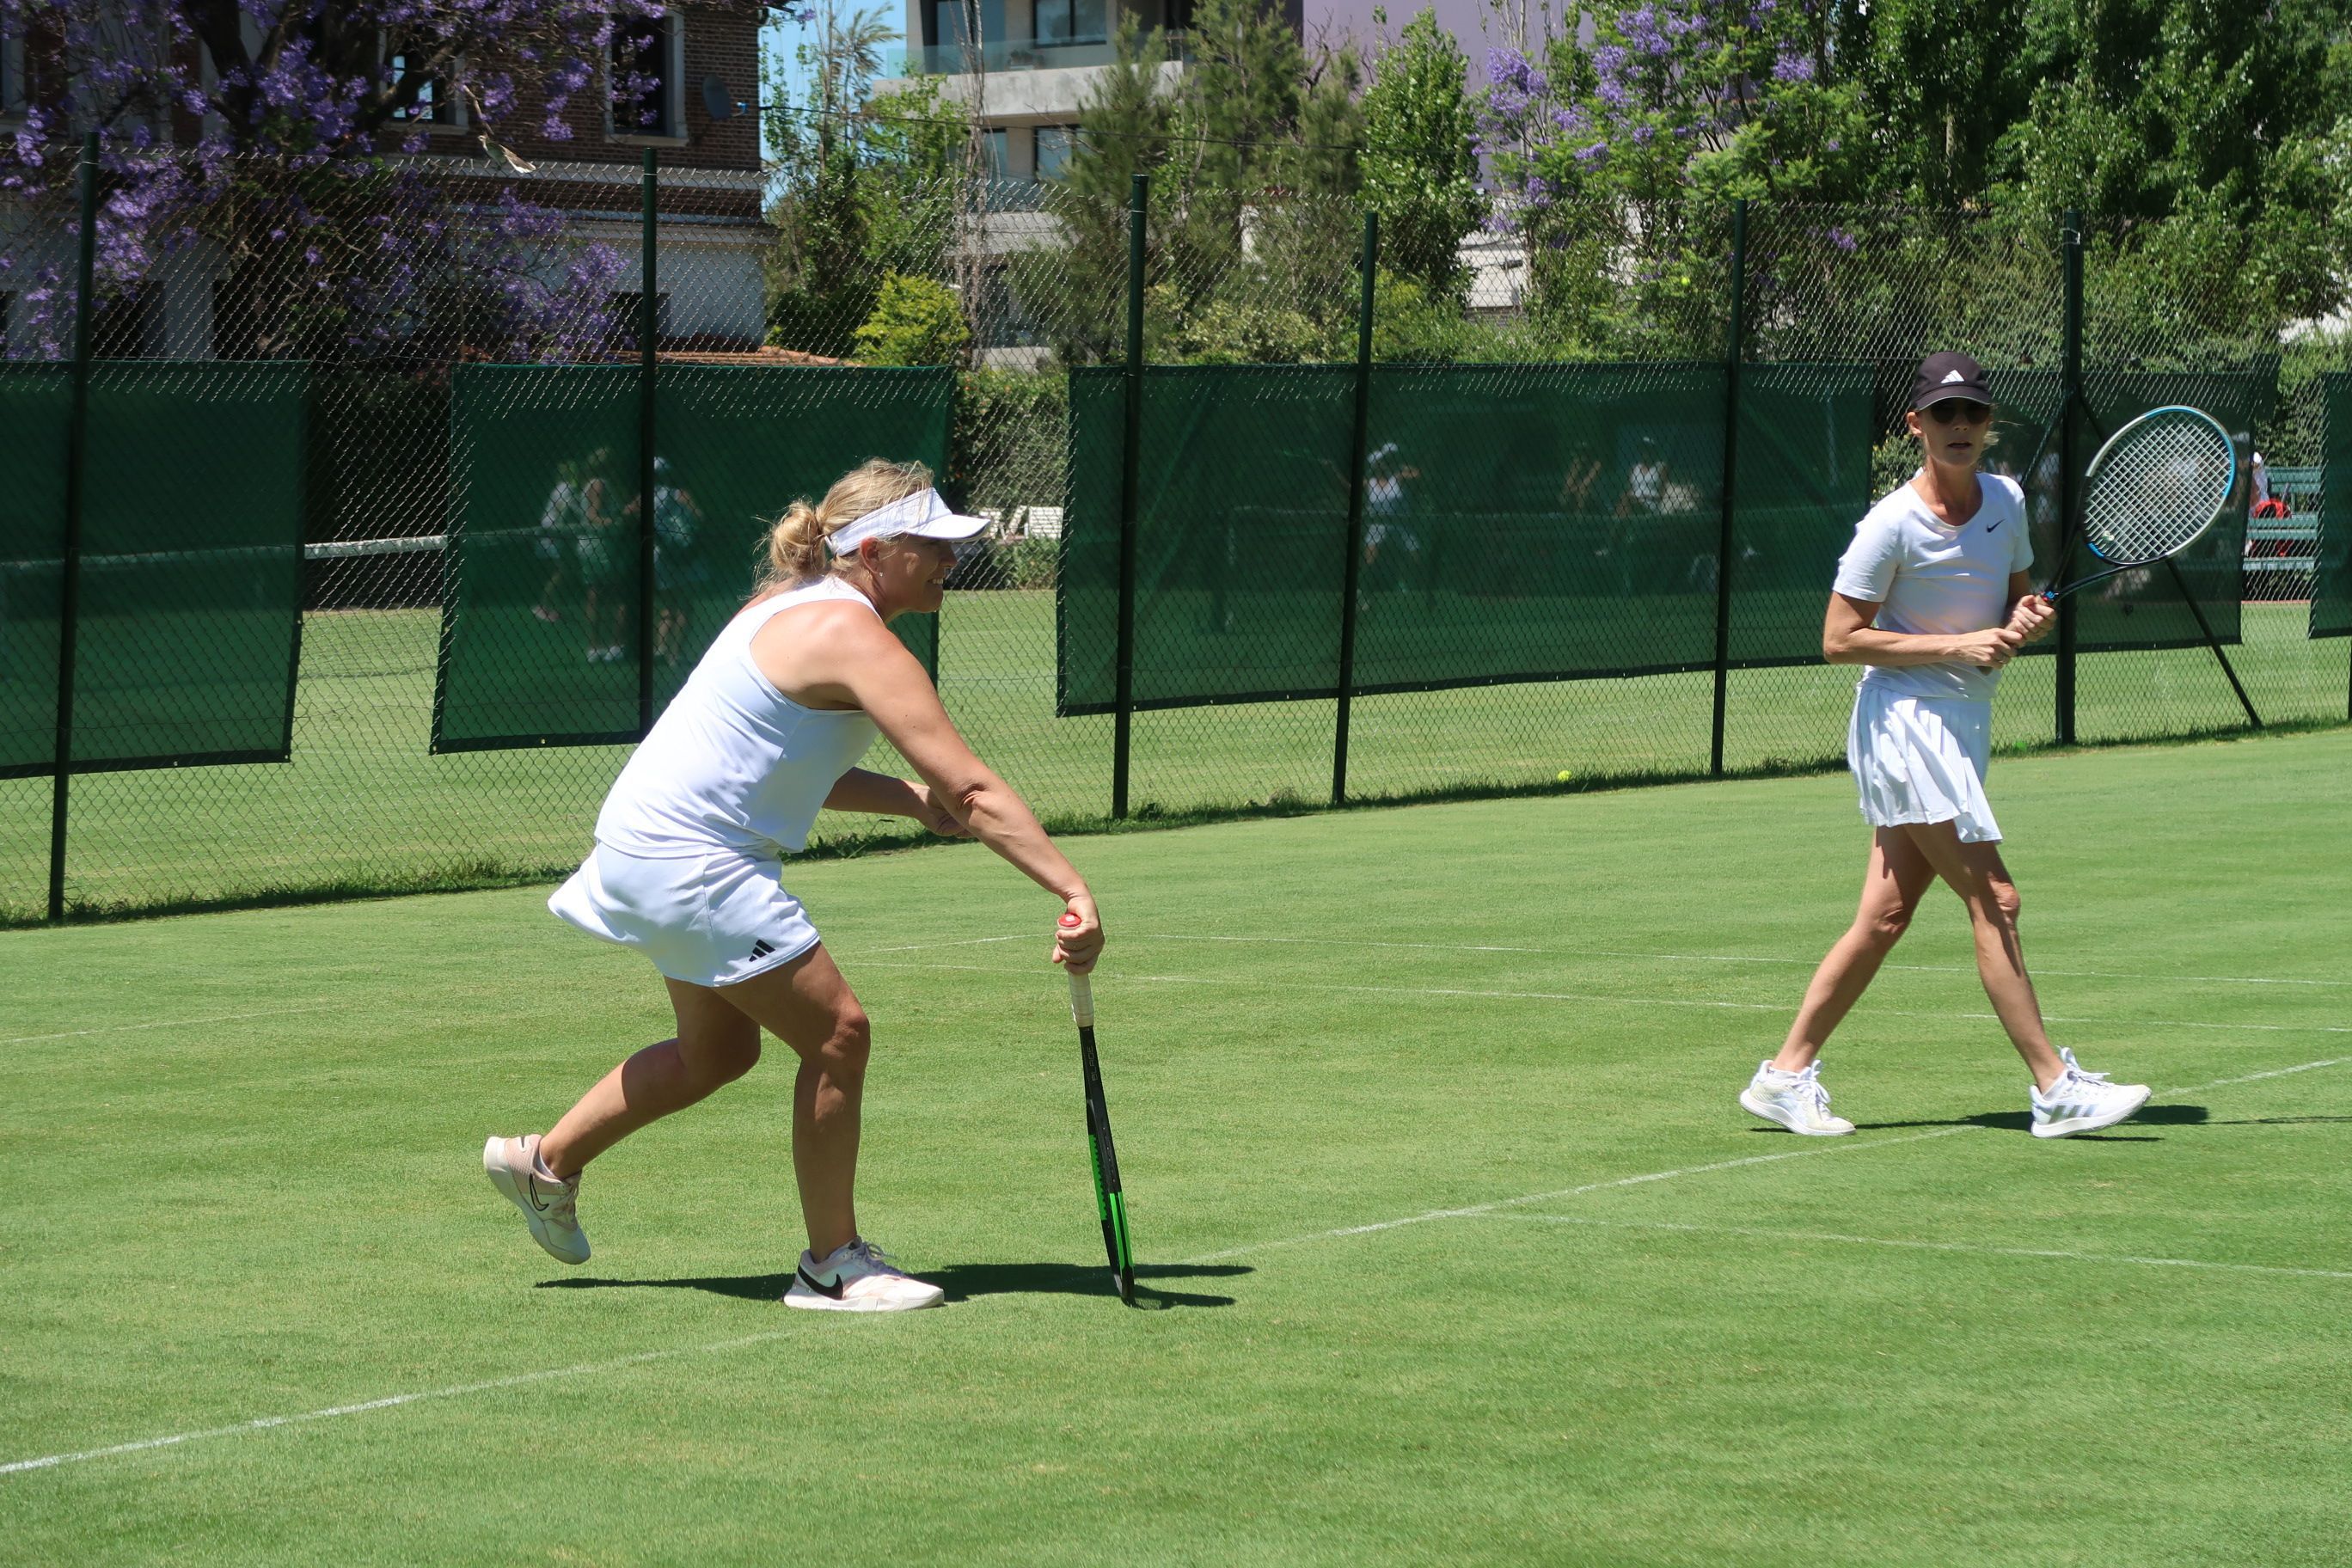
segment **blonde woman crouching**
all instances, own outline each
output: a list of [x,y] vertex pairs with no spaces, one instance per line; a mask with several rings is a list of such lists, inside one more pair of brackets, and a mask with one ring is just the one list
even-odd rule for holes
[[[797,900],[781,882],[782,855],[801,850],[819,808],[911,816],[940,835],[975,837],[1055,896],[1053,959],[1082,973],[1095,964],[1104,936],[1089,889],[1018,795],[967,748],[921,667],[886,626],[900,613],[937,611],[960,542],[985,526],[946,507],[923,467],[872,460],[841,478],[815,507],[798,500],[772,527],[760,588],[717,637],[614,783],[597,820],[593,855],[549,901],[553,913],[592,935],[641,950],[663,976],[677,1019],[677,1037],[643,1048],[606,1074],[544,1135],[488,1139],[483,1157],[490,1182],[520,1208],[541,1247],[567,1264],[590,1257],[575,1211],[580,1173],[593,1159],[637,1129],[701,1100],[758,1062],[763,1028],[799,1056],[793,1114],[793,1159],[809,1242],[783,1302],[817,1310],[878,1311],[935,1306],[943,1291],[898,1270],[860,1233],[854,1199],[862,1089],[870,1040],[868,1019]],[[914,765],[920,781],[897,779],[855,766],[878,732]]]

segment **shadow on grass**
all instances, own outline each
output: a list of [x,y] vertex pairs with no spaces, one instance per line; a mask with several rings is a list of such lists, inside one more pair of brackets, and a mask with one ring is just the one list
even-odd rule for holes
[[[942,1287],[950,1304],[992,1295],[1035,1294],[1117,1295],[1107,1268],[1055,1262],[954,1265],[923,1271],[919,1277]],[[537,1289],[693,1289],[749,1300],[776,1301],[793,1282],[792,1272],[744,1276],[640,1279],[565,1277],[540,1281]],[[1196,1266],[1144,1264],[1137,1266],[1136,1306],[1150,1310],[1225,1307],[1234,1304],[1234,1297],[1158,1288],[1152,1281],[1175,1279],[1224,1279],[1253,1272],[1246,1265]]]
[[[2161,1139],[2147,1136],[2133,1136],[2129,1130],[2137,1127],[2226,1125],[2213,1122],[2207,1106],[2186,1104],[2145,1106],[2136,1116],[2108,1131],[2074,1135],[2074,1140],[2090,1139],[2104,1142],[2156,1142]],[[2030,1111],[2000,1111],[1946,1120],[1916,1120],[1856,1123],[1856,1131],[1892,1131],[1927,1128],[1972,1127],[2011,1131],[2030,1131],[2032,1124]]]

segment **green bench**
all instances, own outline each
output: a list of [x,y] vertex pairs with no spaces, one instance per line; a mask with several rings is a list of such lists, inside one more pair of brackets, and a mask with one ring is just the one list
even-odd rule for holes
[[2260,601],[2300,598],[2307,595],[2317,551],[2322,469],[2318,467],[2272,467],[2267,469],[2271,494],[2286,500],[2293,515],[2284,519],[2248,518],[2245,538],[2246,598]]

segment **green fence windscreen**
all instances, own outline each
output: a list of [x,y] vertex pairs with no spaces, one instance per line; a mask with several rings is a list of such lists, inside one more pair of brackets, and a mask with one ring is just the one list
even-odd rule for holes
[[[620,743],[638,738],[640,373],[632,366],[470,366],[457,370],[452,402],[452,458],[459,475],[433,741],[436,752],[552,744]],[[944,472],[954,383],[949,369],[665,366],[657,373],[653,637],[656,707],[668,700],[714,634],[751,590],[767,525],[795,497],[817,498],[845,471],[871,457],[920,461]],[[927,664],[936,668],[936,617],[903,616],[893,626]]]
[[2352,636],[2352,374],[2332,373],[2323,376],[2323,466],[2318,552],[2310,612],[2309,637],[2317,637]]
[[70,368],[59,364],[0,364],[0,430],[6,430],[11,460],[0,485],[0,777],[49,771],[54,766],[60,643],[61,572],[65,535],[65,484]]
[[[299,647],[307,365],[234,363],[102,362],[93,369],[89,403],[71,759],[76,772],[287,760]],[[10,475],[0,609],[7,678],[0,692],[0,773],[35,773],[53,768],[64,490],[61,459]],[[0,380],[1,417],[62,457],[70,394],[68,373],[10,366]]]
[[[1314,696],[1336,689],[1354,386],[1352,368],[1326,366],[1154,367],[1144,374],[1136,576],[1135,705],[1145,708]],[[1074,371],[1071,395],[1072,465],[1058,616],[1060,712],[1108,712],[1114,703],[1124,381],[1118,369]]]
[[1792,363],[1743,365],[1734,496],[1728,652],[1735,668],[1811,663],[1821,658],[1823,616],[1837,563],[1873,502],[1871,453],[1876,429],[1871,366]]
[[[1369,693],[1685,669],[1713,663],[1726,413],[1724,367],[1704,364],[1374,366],[1370,374],[1355,689]],[[1134,702],[1139,708],[1332,695],[1337,688],[1354,377],[1353,367],[1155,367],[1145,372],[1138,516]],[[1771,664],[1817,657],[1822,598],[1835,553],[1868,500],[1871,374],[1855,366],[1757,367],[1743,407],[1740,503],[1735,510],[1736,661]],[[1073,374],[1068,533],[1061,588],[1059,711],[1099,713],[1113,706],[1124,379],[1109,368]]]

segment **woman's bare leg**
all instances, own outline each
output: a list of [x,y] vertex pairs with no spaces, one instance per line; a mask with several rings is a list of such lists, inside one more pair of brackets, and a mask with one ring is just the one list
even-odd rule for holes
[[795,960],[736,985],[714,988],[667,980],[679,1035],[639,1051],[608,1073],[541,1140],[539,1155],[559,1179],[567,1179],[599,1154],[639,1128],[698,1100],[748,1071],[759,1060],[762,1026],[788,1043],[802,1059],[795,1085],[793,1138],[794,1167],[812,1249],[820,1258],[857,1235],[853,1200],[863,1081],[870,1047],[868,1021],[845,980],[821,944]]
[[1970,915],[1980,981],[2007,1034],[2033,1077],[2037,1088],[2046,1089],[2063,1075],[2064,1068],[2048,1037],[2034,989],[2026,969],[2018,931],[2020,896],[2004,866],[1997,842],[1963,843],[1953,822],[1908,826],[1904,829],[1939,877],[1961,897]]
[[1827,1040],[1863,994],[1904,932],[1921,897],[1937,876],[1926,854],[1899,828],[1875,828],[1863,889],[1854,921],[1826,954],[1812,977],[1788,1036],[1771,1065],[1788,1072],[1802,1072],[1817,1058]]
[[678,1035],[635,1052],[592,1087],[540,1142],[540,1158],[559,1178],[569,1179],[587,1163],[636,1130],[696,1102],[750,1070],[761,1054],[758,1026],[707,988],[667,980],[678,1026]]

